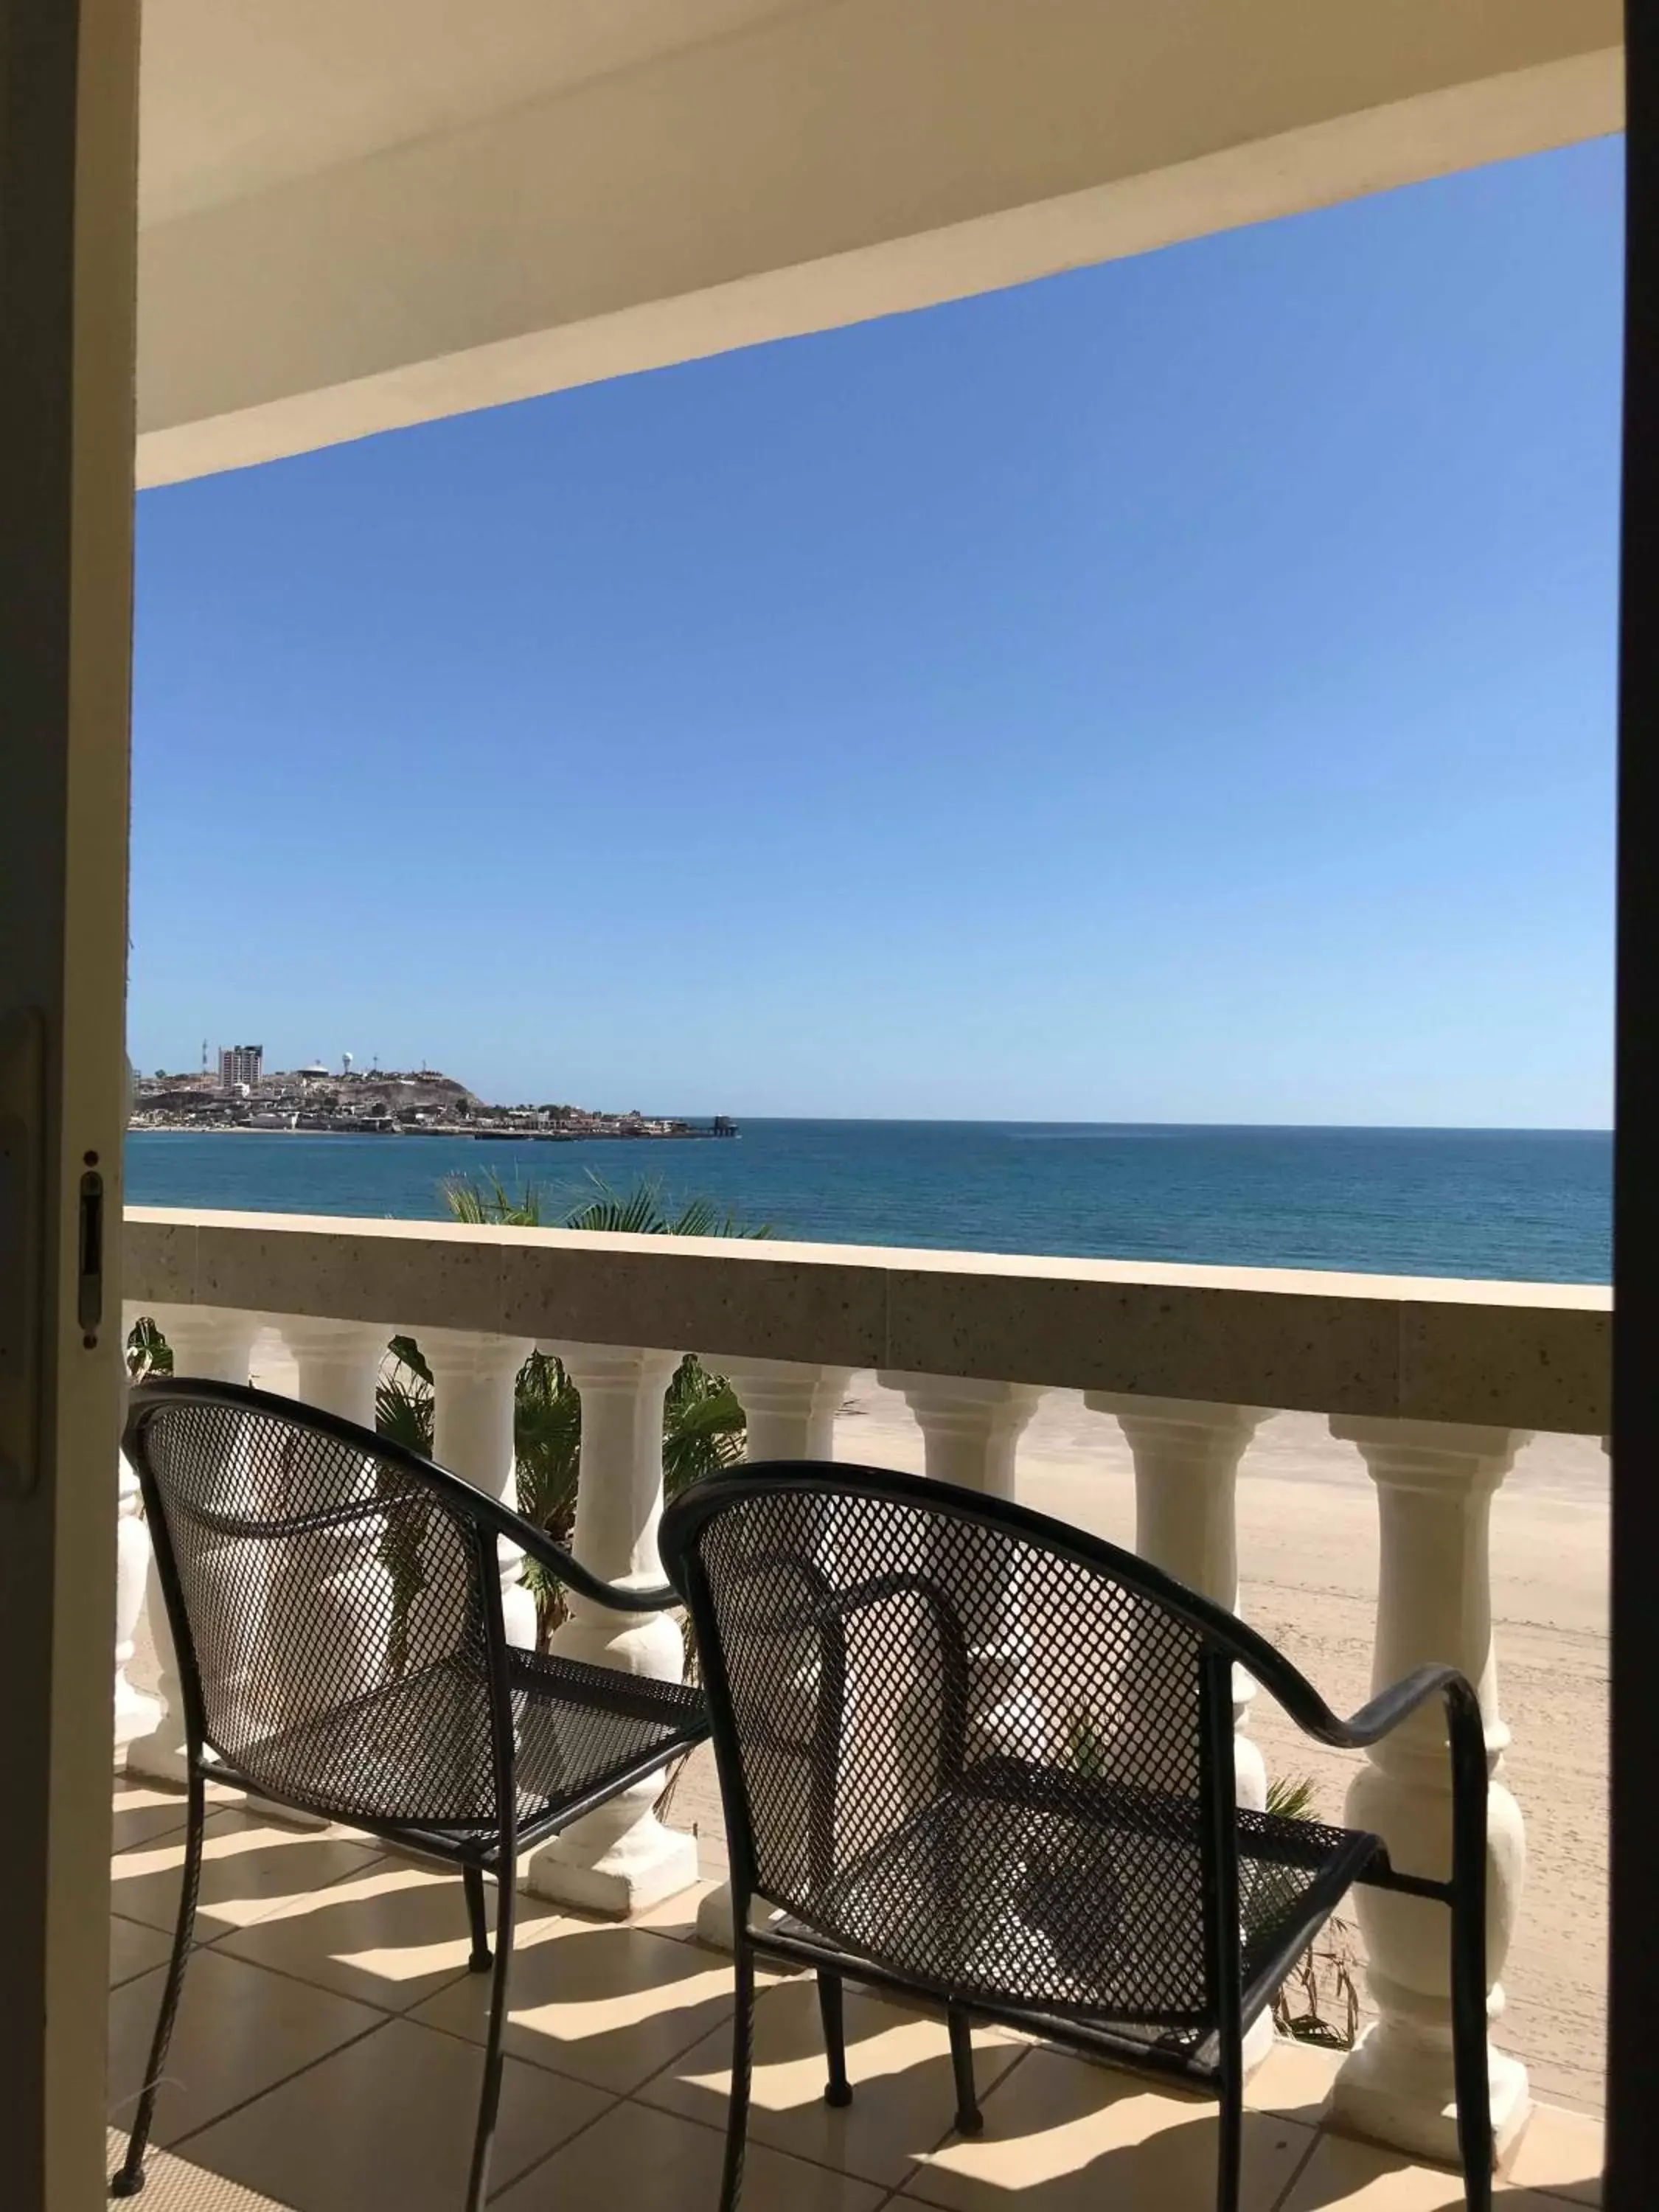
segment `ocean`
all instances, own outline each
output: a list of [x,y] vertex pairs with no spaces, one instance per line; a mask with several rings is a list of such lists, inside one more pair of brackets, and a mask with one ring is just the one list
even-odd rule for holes
[[126,1140],[126,1200],[136,1204],[398,1218],[443,1218],[445,1178],[496,1175],[510,1188],[541,1185],[545,1219],[591,1194],[590,1175],[623,1188],[642,1176],[659,1182],[670,1200],[703,1196],[781,1237],[830,1242],[1198,1263],[1323,1268],[1534,1281],[1604,1282],[1610,1279],[1612,1147],[1607,1133],[1135,1125],[757,1120],[733,1140],[537,1142],[261,1133],[133,1132]]

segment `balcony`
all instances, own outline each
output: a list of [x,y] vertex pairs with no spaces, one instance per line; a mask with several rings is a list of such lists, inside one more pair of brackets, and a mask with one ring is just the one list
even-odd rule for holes
[[[1596,2201],[1601,2040],[1605,1643],[1599,1522],[1549,1496],[1567,1478],[1594,1497],[1607,1413],[1609,1297],[1601,1290],[135,1209],[126,1218],[126,1300],[169,1337],[179,1372],[257,1382],[370,1423],[389,1337],[414,1334],[434,1374],[436,1456],[495,1495],[512,1495],[514,1378],[532,1347],[556,1350],[581,1394],[584,1439],[574,1547],[598,1573],[653,1580],[663,1391],[686,1349],[729,1376],[747,1414],[750,1454],[903,1463],[1070,1517],[1125,1542],[1224,1603],[1244,1605],[1345,1709],[1421,1660],[1451,1660],[1481,1685],[1492,1761],[1492,2081],[1501,2169],[1516,2199]],[[374,1845],[228,1801],[212,1816],[204,1932],[211,1961],[192,1980],[159,2140],[180,2146],[156,2202],[331,2207],[458,2197],[477,2033],[458,1887]],[[703,1754],[659,1805],[634,1796],[530,1855],[498,2186],[507,2204],[629,2188],[641,2203],[714,2201],[728,1978],[719,1800]],[[974,2212],[1018,2193],[1045,2207],[1096,2189],[1123,2204],[1208,2202],[1213,2130],[1208,2107],[1022,2041],[986,2037],[987,2136],[951,2138],[943,2025],[862,1999],[853,2075],[871,2086],[845,2116],[823,2108],[810,1995],[780,1985],[765,2000],[749,2203],[803,2186],[860,2207],[888,2194]],[[1256,2039],[1248,2199],[1256,2205],[1426,2207],[1453,2202],[1443,1927],[1436,1906],[1363,1894],[1355,1909],[1364,2033],[1347,2056]],[[177,1698],[131,1480],[125,1476],[116,1682],[118,1762],[112,2120],[131,2099],[152,2014],[182,1818]],[[1316,1753],[1241,1680],[1236,1706],[1241,1797],[1261,1803],[1270,1777],[1310,1776],[1322,1811],[1382,1830],[1397,1864],[1438,1874],[1446,1810],[1443,1759],[1432,1739],[1369,1762]],[[1548,1439],[1527,1524],[1542,1528],[1546,1595],[1520,1579],[1501,1488],[1537,1434]],[[676,1670],[679,1633],[665,1620],[578,1633],[614,1665]],[[1522,1662],[1514,1744],[1498,1703],[1493,1613]],[[507,1559],[509,1632],[534,1636],[533,1608]],[[237,2185],[204,2195],[186,2165]]]

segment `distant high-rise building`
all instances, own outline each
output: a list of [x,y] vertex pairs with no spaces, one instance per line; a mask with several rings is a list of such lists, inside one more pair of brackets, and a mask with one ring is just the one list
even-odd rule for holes
[[263,1061],[263,1045],[247,1044],[220,1048],[218,1056],[220,1088],[229,1089],[241,1084],[254,1085],[260,1080]]

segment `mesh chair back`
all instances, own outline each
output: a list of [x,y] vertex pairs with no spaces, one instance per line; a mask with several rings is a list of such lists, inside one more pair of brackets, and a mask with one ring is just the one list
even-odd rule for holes
[[350,1822],[500,1827],[498,1694],[492,1692],[491,1637],[499,1644],[499,1583],[476,1528],[395,1446],[375,1451],[366,1431],[337,1432],[304,1419],[185,1395],[149,1407],[128,1437],[145,1495],[186,1693],[204,1741],[257,1787]]
[[873,1472],[825,1468],[788,1480],[781,1468],[695,1487],[669,1512],[662,1549],[694,1609],[726,1792],[754,1889],[843,1948],[966,1997],[1174,2027],[1202,2022],[1214,2004],[1206,1941],[1206,1894],[1213,1902],[1212,1791],[1232,1786],[1206,1753],[1205,1638],[1141,1582],[1161,1582],[1121,1553],[1122,1575],[949,1500],[963,1493]]

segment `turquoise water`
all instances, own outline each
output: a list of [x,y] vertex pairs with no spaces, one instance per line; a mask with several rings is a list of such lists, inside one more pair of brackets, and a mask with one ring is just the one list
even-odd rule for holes
[[443,1177],[489,1173],[580,1199],[590,1170],[621,1186],[646,1173],[678,1196],[707,1195],[782,1236],[823,1241],[1194,1262],[1584,1282],[1610,1279],[1612,1138],[1605,1133],[803,1121],[745,1121],[736,1141],[534,1143],[438,1138],[141,1132],[129,1137],[125,1160],[128,1202],[381,1218],[441,1218]]

